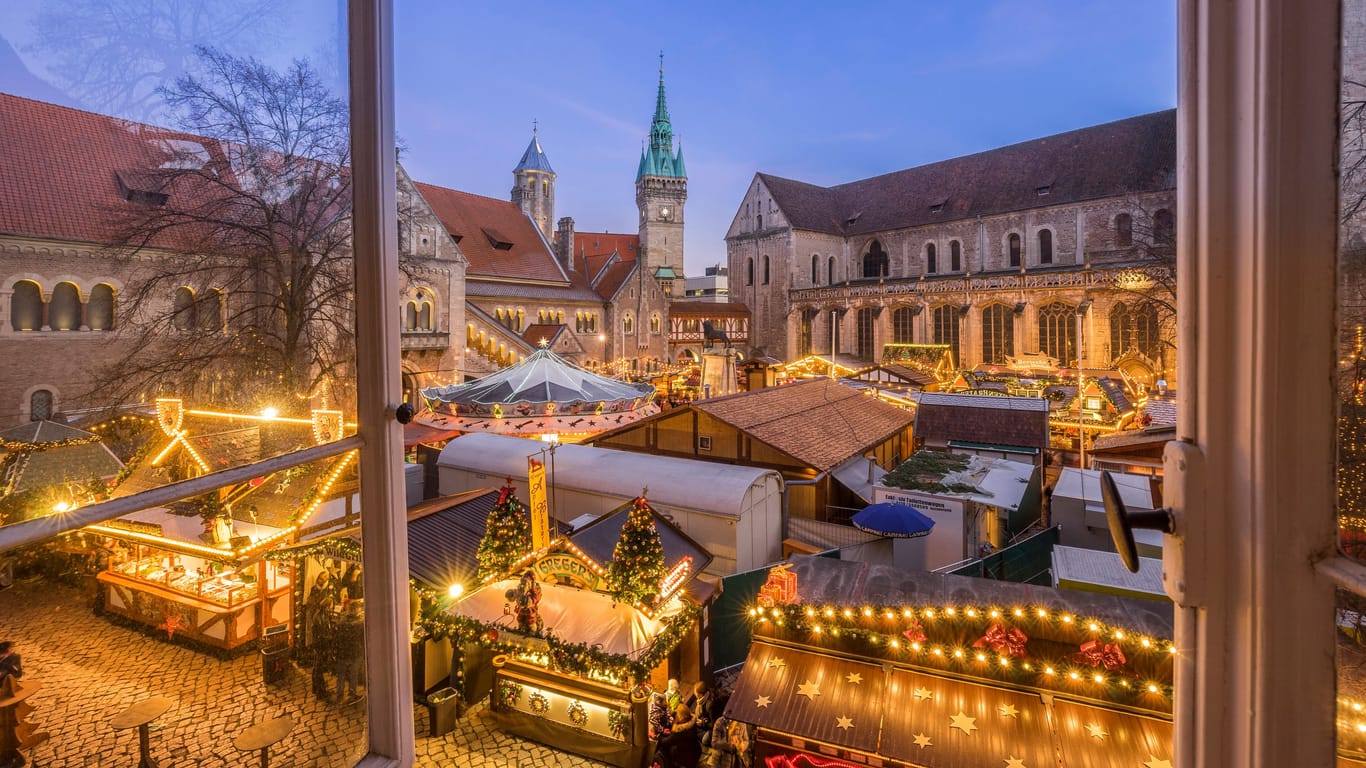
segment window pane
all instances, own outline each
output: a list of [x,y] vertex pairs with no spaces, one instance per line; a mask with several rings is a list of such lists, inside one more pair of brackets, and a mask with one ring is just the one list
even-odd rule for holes
[[[367,753],[364,589],[361,585],[357,453],[323,448],[355,433],[354,269],[351,250],[350,126],[345,3],[281,3],[268,0],[107,3],[94,0],[55,0],[6,10],[6,36],[32,79],[16,79],[0,98],[0,181],[29,191],[18,230],[63,256],[59,263],[30,249],[0,248],[0,274],[23,275],[0,322],[0,359],[27,363],[0,383],[0,423],[11,484],[0,498],[0,522],[12,536],[34,529],[33,518],[80,529],[0,554],[0,569],[14,568],[14,586],[0,593],[3,636],[23,658],[22,686],[40,686],[24,716],[51,739],[28,757],[52,765],[137,765],[140,717],[149,723],[149,756],[161,764],[224,764],[259,759],[233,747],[237,739],[263,738],[276,764],[349,766]],[[193,494],[174,500],[162,488],[182,480],[197,484]],[[293,722],[274,736],[252,729],[284,714]],[[101,520],[98,505],[113,500],[124,507]]]

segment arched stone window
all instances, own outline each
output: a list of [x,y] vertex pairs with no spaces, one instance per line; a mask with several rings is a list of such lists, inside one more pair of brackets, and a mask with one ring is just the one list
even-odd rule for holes
[[196,327],[195,295],[193,290],[186,286],[181,286],[174,292],[172,323],[176,331],[190,331]]
[[1070,365],[1076,360],[1076,339],[1077,323],[1075,306],[1059,302],[1052,302],[1040,308],[1038,315],[1039,350],[1044,354],[1055,358],[1063,365]]
[[746,259],[746,285],[751,287],[754,283],[755,272],[754,261],[752,257]]
[[872,278],[886,276],[889,271],[889,257],[878,240],[873,240],[863,258],[862,273],[863,278]]
[[1130,352],[1136,351],[1151,360],[1157,360],[1160,352],[1160,335],[1158,312],[1154,306],[1142,303],[1131,306],[1121,302],[1114,305],[1110,312],[1110,350],[1112,359],[1116,359]]
[[836,260],[832,255],[828,260],[827,265],[827,284],[833,285],[835,282],[835,268]]
[[429,302],[425,301],[420,304],[418,311],[417,325],[418,329],[425,331],[430,331],[434,330],[433,323],[433,305]]
[[935,243],[928,243],[925,248],[926,260],[926,272],[929,274],[934,274],[938,272],[937,263],[937,251]]
[[1041,264],[1051,264],[1053,261],[1053,233],[1048,229],[1042,229],[1038,231],[1039,260]]
[[114,329],[115,315],[115,296],[113,287],[106,283],[100,283],[91,290],[87,310],[88,324],[91,331],[110,331]]
[[523,331],[525,319],[525,315],[524,310],[518,309],[516,313],[516,318],[514,330],[519,333]]
[[1008,236],[1007,243],[1009,266],[1014,267],[1020,267],[1022,259],[1022,242],[1020,236],[1016,233],[1012,233]]
[[961,245],[959,240],[954,240],[950,242],[950,268],[952,272],[958,272],[962,270],[962,264]]
[[76,285],[70,282],[61,282],[54,288],[49,305],[48,325],[52,330],[67,331],[78,330],[81,325],[81,306],[79,290]]
[[1153,218],[1153,247],[1166,248],[1174,247],[1175,227],[1174,218],[1171,212],[1166,208],[1155,211]]
[[54,411],[54,397],[52,391],[47,389],[40,389],[35,391],[30,395],[29,412],[30,421],[38,421],[51,419]]
[[905,344],[914,343],[914,322],[915,314],[912,308],[906,307],[898,307],[892,311],[892,343]]
[[812,352],[812,345],[813,323],[816,314],[816,310],[803,310],[800,316],[798,338],[798,348],[797,353],[799,357],[809,356]]
[[634,335],[634,319],[631,313],[627,313],[623,315],[623,333],[626,335]]
[[418,321],[417,303],[413,301],[408,301],[404,306],[404,312],[402,330],[409,332],[416,330]]
[[221,332],[225,326],[225,305],[224,296],[221,290],[213,288],[203,291],[197,302],[196,315],[200,330],[211,332]]
[[818,265],[819,259],[818,255],[814,254],[811,257],[811,284],[814,286],[819,284]]
[[662,333],[662,321],[661,316],[657,313],[651,313],[649,322],[651,334],[657,335]]
[[550,182],[547,180],[542,180],[542,193],[544,197],[549,197],[550,193]]
[[861,360],[872,361],[874,357],[874,337],[875,333],[874,326],[874,309],[865,307],[858,310],[856,317],[856,354]]
[[960,362],[960,314],[959,307],[951,305],[942,305],[934,309],[931,317],[935,344],[948,345],[956,365]]
[[770,284],[771,275],[770,268],[770,258],[768,255],[764,255],[763,260],[763,284]]
[[1120,247],[1132,246],[1133,241],[1132,216],[1128,213],[1120,213],[1115,217],[1116,245]]
[[982,355],[981,362],[987,364],[1005,364],[1007,357],[1013,355],[1014,315],[1013,308],[1002,304],[992,304],[982,310]]
[[40,286],[35,282],[28,280],[23,280],[15,283],[11,306],[11,327],[17,331],[34,331],[41,330],[43,313],[43,303]]

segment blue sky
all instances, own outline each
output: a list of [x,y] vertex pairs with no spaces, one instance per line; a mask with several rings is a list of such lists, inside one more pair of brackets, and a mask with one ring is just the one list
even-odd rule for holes
[[[1010,0],[995,2],[705,2],[659,5],[594,2],[449,3],[443,0],[395,0],[397,122],[407,170],[420,180],[506,200],[512,170],[530,138],[532,119],[540,121],[542,145],[558,175],[557,216],[574,216],[578,230],[636,231],[633,180],[653,109],[660,49],[665,53],[665,75],[675,135],[683,141],[689,176],[685,249],[689,274],[725,260],[724,234],[750,178],[758,170],[820,184],[834,184],[1176,105],[1175,1],[1085,2]],[[244,24],[225,47],[276,61],[300,55],[335,61],[337,1],[205,0],[204,5],[229,15],[249,1],[272,7]],[[0,88],[26,95],[78,102],[69,83],[52,71],[55,55],[33,23],[44,12],[76,10],[100,0],[7,0],[0,8],[0,34],[32,78],[19,77],[0,43]],[[143,29],[133,24],[116,34],[134,37]]]

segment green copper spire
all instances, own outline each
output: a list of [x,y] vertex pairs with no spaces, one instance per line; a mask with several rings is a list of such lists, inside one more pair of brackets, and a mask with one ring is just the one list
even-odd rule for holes
[[672,154],[673,148],[672,130],[666,102],[664,79],[663,56],[662,50],[660,56],[659,79],[656,108],[652,122],[650,148],[657,152]]

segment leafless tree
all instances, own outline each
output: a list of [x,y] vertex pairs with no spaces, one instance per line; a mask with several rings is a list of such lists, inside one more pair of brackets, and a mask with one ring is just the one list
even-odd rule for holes
[[1112,223],[1114,243],[1108,255],[1101,260],[1107,268],[1117,268],[1121,270],[1112,287],[1121,296],[1127,316],[1118,332],[1130,336],[1119,341],[1118,348],[1111,344],[1111,358],[1117,358],[1134,348],[1168,368],[1169,358],[1175,352],[1177,301],[1175,234],[1176,223],[1172,206],[1155,204],[1150,200],[1134,198]]
[[132,353],[105,371],[99,383],[105,402],[122,402],[157,391],[189,392],[225,405],[293,407],[301,400],[326,395],[334,405],[348,405],[354,348],[353,335],[348,112],[344,103],[331,94],[305,60],[279,72],[254,59],[234,57],[213,49],[199,49],[197,70],[160,91],[177,116],[180,132],[147,131],[146,139],[157,148],[151,166],[120,177],[131,203],[119,213],[123,235],[111,251],[127,263],[132,276],[119,301],[125,335],[133,337]]

